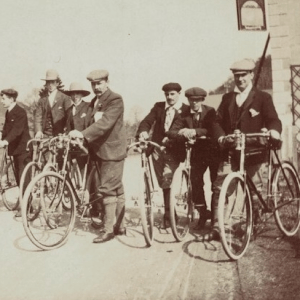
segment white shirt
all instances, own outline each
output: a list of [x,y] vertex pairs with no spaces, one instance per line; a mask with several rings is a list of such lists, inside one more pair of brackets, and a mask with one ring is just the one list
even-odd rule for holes
[[[202,111],[202,104],[199,109],[197,110],[199,111],[192,110],[191,108],[190,113],[192,114],[201,113]],[[199,121],[199,115],[197,115],[197,121]]]
[[57,93],[57,89],[53,91],[54,92],[49,93],[48,97],[49,101],[51,107],[53,107],[54,103],[54,99],[55,99]]
[[73,115],[77,114],[76,113],[76,107],[80,105],[83,100],[81,99],[77,104],[73,103],[72,112]]
[[237,93],[236,98],[236,105],[237,103],[238,107],[241,107],[247,98],[253,86],[252,82],[251,81],[244,91],[240,91],[235,85],[234,92]]
[[16,103],[17,102],[13,102],[8,108],[7,111],[8,109],[8,113],[9,112],[15,107]]

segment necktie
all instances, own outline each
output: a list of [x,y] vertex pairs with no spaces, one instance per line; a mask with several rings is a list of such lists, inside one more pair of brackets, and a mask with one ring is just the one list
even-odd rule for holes
[[166,110],[166,114],[165,118],[164,127],[165,131],[168,131],[172,123],[173,119],[174,112],[174,108],[171,106],[169,106]]
[[72,112],[73,116],[76,114],[76,105],[74,104],[72,108]]
[[200,112],[197,112],[193,114],[193,128],[197,128],[199,124],[200,116]]

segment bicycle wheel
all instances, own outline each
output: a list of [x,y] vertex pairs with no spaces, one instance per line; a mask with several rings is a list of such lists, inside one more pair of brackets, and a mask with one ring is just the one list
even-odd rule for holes
[[20,181],[20,185],[19,190],[20,194],[19,196],[21,200],[22,198],[26,188],[25,186],[27,177],[31,179],[29,181],[42,171],[41,170],[37,162],[29,162],[25,167],[22,173],[22,175]]
[[4,153],[3,161],[3,165],[1,175],[1,179],[2,199],[5,206],[8,210],[14,210],[18,208],[19,204],[19,189],[15,175],[15,172],[13,163],[9,157],[5,154]]
[[153,241],[153,230],[154,222],[153,213],[152,198],[152,194],[149,175],[147,173],[145,169],[143,169],[140,186],[140,193],[139,197],[140,207],[141,219],[144,236],[147,246],[151,246]]
[[191,217],[190,215],[192,211],[191,206],[192,202],[191,201],[191,187],[188,183],[188,174],[182,168],[178,168],[175,172],[173,178],[171,186],[170,197],[170,221],[173,234],[176,240],[180,242],[185,238],[189,231],[189,228]]
[[[23,197],[22,206],[22,220],[25,231],[32,243],[41,249],[46,250],[58,248],[65,243],[74,226],[75,218],[75,198],[69,182],[64,180],[62,176],[52,171],[47,171],[36,176],[27,187]],[[70,204],[70,209],[65,209],[62,204],[65,198],[69,198],[68,201]],[[31,216],[36,214],[34,218]],[[37,208],[40,207],[37,213]]]
[[300,186],[298,177],[295,169],[291,163],[287,162],[282,162],[281,168],[279,167],[276,171],[273,181],[272,188],[272,193],[274,197],[275,215],[275,219],[278,226],[282,233],[288,236],[292,236],[298,231],[300,224]]
[[226,253],[231,259],[236,260],[242,257],[246,251],[250,241],[252,228],[252,207],[250,195],[248,187],[245,184],[243,177],[237,173],[232,173],[227,175],[222,185],[218,205],[218,222],[220,231],[220,235],[223,247]]

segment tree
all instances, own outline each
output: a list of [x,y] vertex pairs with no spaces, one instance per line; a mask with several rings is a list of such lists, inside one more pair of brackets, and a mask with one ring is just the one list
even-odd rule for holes
[[[259,79],[257,84],[257,88],[264,90],[267,89],[272,89],[272,73],[271,60],[271,56],[269,55],[267,56],[266,56],[262,66],[261,71],[259,75]],[[233,90],[234,86],[234,81],[233,76],[230,76],[225,82],[214,90],[209,93],[210,94],[223,94],[231,90]],[[260,59],[258,59],[255,63],[254,75],[254,79],[256,78],[259,65],[260,61]]]

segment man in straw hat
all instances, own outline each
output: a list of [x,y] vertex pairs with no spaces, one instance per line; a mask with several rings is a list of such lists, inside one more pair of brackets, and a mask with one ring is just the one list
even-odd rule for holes
[[90,92],[86,90],[84,90],[81,84],[76,82],[72,82],[68,91],[64,91],[65,94],[70,97],[72,101],[71,105],[67,111],[66,132],[68,132],[75,129],[79,131],[83,131],[86,127],[87,121],[86,123],[86,118],[87,112],[89,105],[89,103],[84,101],[83,97],[89,96]]
[[67,110],[71,105],[71,101],[69,97],[57,89],[59,82],[59,76],[56,70],[51,69],[46,72],[46,78],[41,80],[46,81],[46,87],[48,91],[48,96],[39,99],[35,115],[34,127],[35,129],[35,138],[52,137],[64,132],[65,125],[66,121],[66,114]]
[[[271,95],[265,92],[258,90],[252,83],[255,65],[254,61],[249,59],[244,59],[234,63],[230,69],[233,73],[235,85],[234,90],[224,95],[217,111],[217,121],[214,130],[214,136],[218,141],[222,149],[221,157],[222,161],[219,166],[217,178],[213,185],[212,206],[213,206],[212,229],[210,233],[204,236],[205,240],[219,239],[217,212],[218,202],[221,186],[226,176],[229,172],[236,171],[239,167],[239,159],[234,150],[233,141],[225,139],[226,135],[231,134],[237,129],[244,133],[253,133],[260,132],[262,128],[267,128],[274,142],[280,140],[280,134],[282,130],[282,125],[274,106]],[[262,192],[262,165],[266,157],[263,153],[259,153],[259,155],[249,156],[246,161],[247,174],[250,176],[258,191]],[[253,202],[253,219],[255,224],[259,217],[259,202],[256,194],[251,190]],[[255,148],[261,146],[256,138],[248,142],[248,146]]]
[[[68,134],[73,138],[84,138],[88,145],[90,151],[97,161],[100,168],[100,183],[97,194],[101,198],[104,210],[104,216],[103,227],[100,231],[100,236],[94,239],[93,243],[102,243],[113,239],[115,235],[122,235],[126,233],[124,226],[125,202],[124,190],[122,182],[123,170],[127,144],[125,129],[123,120],[124,108],[123,98],[109,89],[108,78],[109,73],[105,70],[94,70],[88,74],[87,78],[90,82],[95,95],[90,104],[87,114],[87,128],[82,131],[74,130]],[[116,225],[113,224],[116,217]]]

